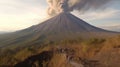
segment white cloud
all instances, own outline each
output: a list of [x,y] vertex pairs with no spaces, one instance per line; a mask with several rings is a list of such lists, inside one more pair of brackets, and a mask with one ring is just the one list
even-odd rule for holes
[[[12,31],[26,28],[33,25],[38,23],[42,21],[44,20],[42,19],[45,19],[47,15],[46,13],[46,9],[45,6],[42,5],[38,3],[33,0],[24,0],[24,1],[18,0],[0,0],[0,31]],[[26,1],[29,1],[27,2],[23,2]],[[36,2],[38,4],[35,4]],[[33,2],[34,4],[32,4]]]
[[41,10],[42,14],[36,13],[27,13],[23,15],[24,14],[20,15],[10,15],[0,14],[0,19],[1,17],[0,22],[0,30],[16,30],[25,28],[31,26],[40,22],[40,21],[44,21],[42,20],[46,18],[46,13],[43,13]]
[[90,21],[95,21],[93,20],[97,21],[96,20],[108,19],[112,17],[118,16],[118,12],[120,15],[120,10],[112,9],[106,9],[108,10],[98,11],[100,12],[91,11],[80,15],[80,14],[77,13],[79,12],[75,12],[76,14],[75,15],[83,19]]

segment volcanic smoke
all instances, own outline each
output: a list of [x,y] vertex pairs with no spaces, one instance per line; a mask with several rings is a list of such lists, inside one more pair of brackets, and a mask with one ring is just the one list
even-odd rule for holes
[[74,10],[78,10],[79,12],[83,11],[81,12],[85,11],[84,12],[90,9],[94,10],[99,9],[103,8],[101,7],[106,7],[107,4],[111,1],[113,0],[47,0],[47,1],[49,5],[48,11],[48,15],[53,16],[60,13],[64,11],[65,12],[70,12]]

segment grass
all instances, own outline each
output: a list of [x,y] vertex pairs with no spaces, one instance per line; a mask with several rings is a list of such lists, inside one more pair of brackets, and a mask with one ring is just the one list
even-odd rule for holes
[[[28,57],[34,55],[41,53],[43,51],[49,50],[53,50],[57,48],[55,47],[63,47],[73,49],[75,52],[75,56],[78,57],[87,58],[91,58],[95,56],[97,54],[101,52],[109,51],[110,50],[114,48],[115,46],[116,48],[114,49],[120,48],[116,46],[120,46],[120,37],[118,36],[116,37],[105,39],[99,39],[95,38],[87,40],[82,41],[81,39],[71,40],[63,40],[58,43],[59,42],[52,42],[52,43],[48,40],[43,41],[45,42],[43,46],[41,46],[37,44],[31,45],[32,46],[21,47],[17,47],[13,49],[14,48],[5,48],[0,50],[0,65],[6,65],[4,64],[13,65],[21,61],[22,61]],[[55,53],[52,59],[50,60],[52,61],[42,63],[45,64],[43,65],[49,64],[49,67],[64,67],[68,66],[70,67],[70,64],[67,64],[66,61],[64,54],[57,54]],[[36,64],[38,63],[37,61]]]

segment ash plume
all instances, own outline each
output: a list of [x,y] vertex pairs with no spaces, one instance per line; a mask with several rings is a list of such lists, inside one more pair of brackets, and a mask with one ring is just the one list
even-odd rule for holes
[[106,7],[107,4],[111,1],[113,0],[47,0],[47,1],[49,5],[48,12],[47,10],[48,14],[48,15],[53,16],[59,13],[64,11],[65,12],[70,12],[74,10],[77,10],[81,12],[81,11],[84,12],[91,9],[94,10],[101,9],[102,7]]

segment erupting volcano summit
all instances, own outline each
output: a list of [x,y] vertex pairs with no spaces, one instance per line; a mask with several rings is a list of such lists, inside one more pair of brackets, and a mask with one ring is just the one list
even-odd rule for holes
[[93,4],[96,3],[100,3],[99,6],[100,6],[104,5],[99,2],[108,2],[108,0],[103,1],[87,2],[89,0],[73,0],[75,1],[71,0],[48,0],[48,2],[50,6],[48,10],[48,13],[50,16],[53,15],[55,16],[37,25],[35,25],[29,28],[19,31],[16,32],[8,35],[6,37],[0,38],[0,47],[6,46],[7,45],[11,46],[12,44],[17,45],[26,44],[30,45],[35,44],[40,44],[44,42],[49,41],[55,42],[58,41],[65,40],[69,39],[68,40],[72,39],[72,40],[81,38],[82,39],[87,39],[97,37],[97,38],[101,37],[101,38],[105,37],[104,38],[112,36],[118,34],[118,33],[98,28],[87,23],[79,18],[78,18],[70,13],[72,10],[77,9],[81,9],[85,7],[78,8],[77,6],[82,4],[80,3],[82,2],[84,4],[92,5],[91,6],[93,9],[95,5],[90,4],[93,3]]
[[[31,27],[17,32],[12,34],[5,39],[6,38],[0,39],[2,41],[0,45],[4,44],[4,46],[7,45],[17,44],[18,45],[23,43],[30,44],[41,44],[39,43],[46,41],[44,40],[53,41],[59,41],[69,39],[67,40],[72,39],[84,38],[87,39],[97,37],[109,37],[117,34],[119,33],[109,31],[102,29],[96,27],[91,25],[80,19],[69,13],[63,12],[58,15],[47,20],[37,25],[35,25]],[[14,35],[14,39],[13,37]],[[3,40],[4,39],[6,40]]]

